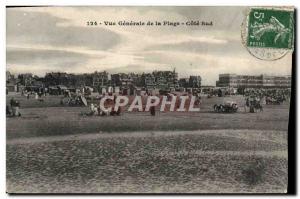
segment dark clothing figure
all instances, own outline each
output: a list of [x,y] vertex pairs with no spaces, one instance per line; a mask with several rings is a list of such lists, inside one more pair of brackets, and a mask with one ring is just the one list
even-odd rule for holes
[[14,98],[11,98],[10,103],[11,108],[12,107],[15,106],[15,102]]
[[12,116],[21,116],[20,112],[19,111],[20,104],[19,101],[18,101],[13,98],[10,100],[10,103],[12,111]]
[[152,116],[155,116],[155,106],[151,106],[150,108],[150,112]]
[[116,113],[119,117],[121,113],[121,107],[118,107],[118,108]]
[[254,113],[255,111],[254,110],[254,106],[252,104],[250,107],[250,113]]
[[250,107],[248,106],[250,106],[248,97],[246,100],[246,106]]
[[6,107],[6,115],[9,115],[9,117],[12,113],[10,108],[7,104]]

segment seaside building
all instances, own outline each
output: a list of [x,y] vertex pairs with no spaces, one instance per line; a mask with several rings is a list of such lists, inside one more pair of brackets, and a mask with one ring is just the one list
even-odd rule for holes
[[291,76],[287,75],[288,76],[283,76],[263,75],[247,75],[227,74],[221,74],[219,75],[219,79],[220,80],[216,81],[216,86],[219,87],[223,87],[244,88],[290,88],[291,84]]

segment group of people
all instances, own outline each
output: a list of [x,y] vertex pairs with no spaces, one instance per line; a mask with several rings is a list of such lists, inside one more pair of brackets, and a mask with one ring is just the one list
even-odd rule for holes
[[257,97],[259,96],[250,95],[245,98],[245,112],[247,111],[247,107],[249,107],[249,112],[253,113],[258,110],[263,111],[263,107],[262,106],[263,102],[263,98]]
[[[116,111],[114,107],[116,100],[115,102],[115,98],[114,96],[114,100],[108,100],[108,104],[107,102],[106,106],[110,106],[111,107],[110,109],[102,110],[99,105],[92,103],[90,105],[90,111],[89,115],[103,116],[110,115],[115,115],[120,116],[121,112],[121,108],[119,106],[117,110]],[[100,99],[104,96],[99,96],[98,100],[102,100]]]
[[[104,105],[105,109],[101,109],[100,105],[99,105],[92,103],[90,105],[90,111],[87,115],[93,116],[91,115],[100,116],[108,116],[106,115],[115,116],[120,116],[122,111],[121,106],[116,107],[116,96],[113,96],[113,99],[107,99]],[[154,116],[155,116],[156,113],[155,106],[151,106],[149,110],[151,115]],[[102,97],[104,97],[104,96],[100,96],[96,99],[99,100],[101,100]],[[143,107],[143,110],[145,110],[145,107]]]
[[41,92],[29,91],[25,90],[21,92],[21,95],[26,97],[27,99],[28,100],[29,100],[31,95],[32,95],[35,97],[33,98],[39,101],[43,101],[42,96],[46,96],[46,93],[45,92]]
[[[7,116],[16,117],[14,116],[18,117],[21,116],[20,109],[20,102],[16,99],[13,96],[10,100],[8,105],[6,105],[6,114]],[[35,99],[39,101],[43,101],[43,100],[42,96],[45,95],[45,92],[39,92],[23,90],[22,89],[21,96],[25,96],[28,101],[33,94],[34,98]]]
[[262,105],[265,104],[280,104],[284,101],[288,100],[290,98],[290,94],[291,94],[289,89],[248,89],[244,91],[245,101],[245,110],[246,112],[246,107],[250,107],[250,112],[255,112],[258,108],[261,112],[263,110]]
[[116,111],[114,107],[113,108],[112,106],[110,110],[102,110],[99,105],[98,107],[96,104],[91,103],[90,107],[90,111],[89,115],[104,116],[110,115],[115,116],[120,116],[121,112],[121,107],[118,107]]

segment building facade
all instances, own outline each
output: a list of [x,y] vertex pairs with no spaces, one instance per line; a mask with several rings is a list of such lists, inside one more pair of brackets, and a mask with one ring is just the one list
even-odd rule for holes
[[202,79],[201,76],[191,76],[188,78],[180,78],[179,81],[179,86],[183,88],[201,88],[201,83]]
[[109,74],[105,71],[101,72],[97,72],[97,71],[92,74],[92,88],[96,90],[96,91],[100,91],[103,89],[101,88],[107,87],[110,83],[110,78]]
[[6,71],[6,91],[8,92],[12,92],[17,90],[17,83],[18,83],[16,78],[15,78],[13,74],[12,74],[8,71]]
[[[129,90],[130,92],[124,92],[132,94],[134,90],[146,90],[151,91],[156,90],[164,92],[177,91],[181,90],[184,88],[201,88],[201,76],[192,76],[178,80],[178,73],[174,70],[172,71],[154,71],[150,73],[144,73],[140,74],[132,73],[120,73],[110,74],[106,71],[100,72],[77,74],[62,72],[51,72],[40,78],[31,74],[22,74],[17,77],[19,84],[26,87],[31,86],[46,88],[66,87],[67,89],[72,90],[85,87],[90,87],[93,91],[100,92],[109,88],[116,88],[120,90],[121,93],[124,90]],[[8,72],[6,73],[7,79],[11,79],[11,74]]]
[[133,79],[131,74],[122,73],[118,73],[116,74],[112,74],[111,77],[112,86],[115,86],[126,87],[133,84]]
[[179,88],[178,78],[178,74],[179,73],[175,72],[175,68],[173,71],[154,71],[152,74],[155,79],[156,87],[157,89],[164,90],[174,90]]
[[153,74],[151,73],[145,73],[147,74],[142,74],[142,87],[145,87],[147,89],[154,89],[156,86],[156,80]]
[[180,78],[179,81],[179,86],[183,88],[188,88],[189,86],[189,78]]
[[261,75],[247,75],[227,74],[221,74],[219,75],[219,79],[220,80],[216,81],[216,86],[219,87],[224,87],[243,88],[290,88],[291,84],[291,76],[281,76]]
[[201,80],[202,80],[200,76],[190,76],[189,81],[189,86],[192,88],[200,88],[201,86]]

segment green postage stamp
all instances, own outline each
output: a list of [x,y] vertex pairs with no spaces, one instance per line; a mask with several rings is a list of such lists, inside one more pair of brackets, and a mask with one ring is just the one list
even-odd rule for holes
[[274,60],[278,59],[282,57],[287,53],[293,50],[294,40],[294,8],[288,7],[281,8],[265,7],[262,8],[256,7],[248,9],[242,28],[242,36],[243,42],[246,47],[251,54],[260,59],[267,60]]

